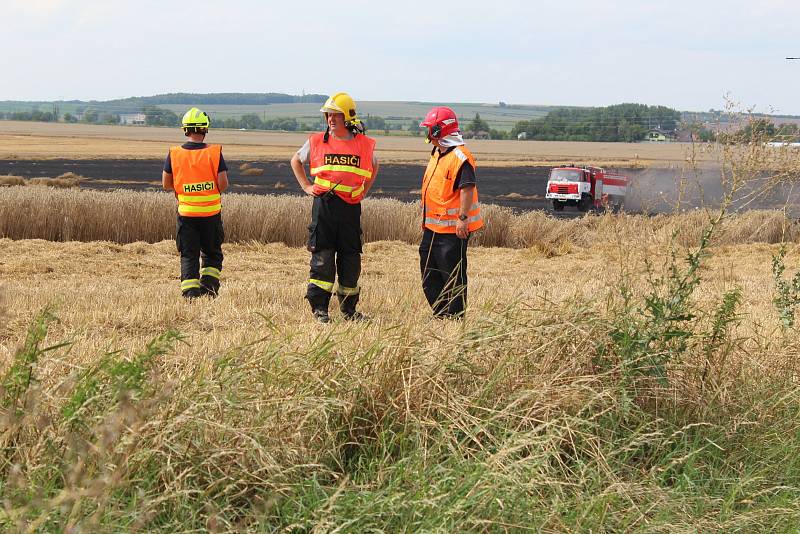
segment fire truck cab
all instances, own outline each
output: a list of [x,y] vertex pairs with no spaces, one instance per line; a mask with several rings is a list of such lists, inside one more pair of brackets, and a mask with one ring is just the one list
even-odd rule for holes
[[589,166],[577,166],[573,164],[556,167],[551,170],[547,186],[546,198],[552,200],[553,210],[562,211],[565,206],[574,206],[580,211],[586,212],[592,209],[599,210],[609,209],[616,211],[622,209],[629,186],[629,181],[627,177],[617,173],[608,172],[601,168]]

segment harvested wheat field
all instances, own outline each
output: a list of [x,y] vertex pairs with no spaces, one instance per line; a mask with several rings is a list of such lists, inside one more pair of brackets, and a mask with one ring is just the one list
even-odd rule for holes
[[[180,142],[183,134],[176,128],[110,126],[0,121],[0,159],[66,158],[71,159],[118,159],[135,158],[142,159],[163,158],[169,145]],[[685,160],[693,147],[684,143],[601,143],[471,140],[469,145],[481,166],[544,166],[575,162],[623,168],[670,167]],[[220,130],[212,130],[207,141],[224,144],[226,157],[237,160],[273,160],[288,161],[292,155],[306,140],[308,133]],[[377,136],[377,154],[382,163],[418,163],[426,161],[431,148],[420,137]],[[696,157],[701,160],[712,160],[714,155],[712,147],[702,147]]]

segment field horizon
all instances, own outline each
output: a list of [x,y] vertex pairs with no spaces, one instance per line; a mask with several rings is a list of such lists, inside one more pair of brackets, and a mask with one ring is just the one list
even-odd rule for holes
[[[134,126],[104,126],[77,124],[0,121],[0,159],[70,158],[75,159],[146,158],[163,158],[169,146],[183,142],[183,133],[177,128]],[[702,150],[692,150],[692,145],[685,143],[613,143],[534,141],[468,140],[467,144],[476,156],[479,166],[545,166],[576,162],[611,167],[644,167],[667,168],[683,165],[690,156],[701,162],[713,162],[715,155],[712,146],[696,145]],[[210,132],[208,142],[223,144],[226,156],[240,160],[288,161],[292,155],[304,142],[309,134],[293,132],[245,131],[217,129]],[[426,163],[431,147],[420,137],[384,136],[374,132],[368,132],[377,139],[377,155],[383,163]]]

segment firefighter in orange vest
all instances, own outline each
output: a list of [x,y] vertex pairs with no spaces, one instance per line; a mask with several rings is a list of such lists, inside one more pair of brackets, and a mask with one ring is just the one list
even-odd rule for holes
[[426,129],[426,141],[434,145],[429,162],[425,171],[421,190],[423,214],[423,236],[419,249],[423,290],[436,318],[460,318],[464,315],[467,296],[467,247],[470,234],[484,226],[478,201],[474,157],[464,145],[456,115],[449,107],[434,107],[419,126]]
[[[335,289],[343,317],[347,320],[365,320],[366,316],[355,310],[360,294],[359,280],[361,269],[362,237],[361,222],[361,202],[374,182],[379,167],[374,152],[375,141],[364,134],[364,128],[357,116],[355,101],[346,93],[340,92],[329,97],[320,111],[324,113],[327,129],[323,132],[312,134],[291,160],[291,166],[298,183],[305,193],[313,197],[312,220],[309,227],[308,248],[311,253],[310,271],[305,298],[309,301],[313,315],[318,322],[325,323],[330,321],[328,309],[337,276],[338,284]],[[313,183],[309,181],[304,168],[308,162]]]
[[[210,126],[210,119],[206,113],[194,107],[183,116],[182,127],[189,140],[182,145],[170,147],[161,176],[164,189],[174,191],[178,202],[177,229],[176,244],[181,256],[181,289],[183,297],[191,299],[205,295],[216,297],[219,290],[223,258],[222,245],[224,235],[221,214],[221,193],[228,188],[227,168],[220,145],[208,145],[204,140]],[[199,263],[202,256],[202,269]]]

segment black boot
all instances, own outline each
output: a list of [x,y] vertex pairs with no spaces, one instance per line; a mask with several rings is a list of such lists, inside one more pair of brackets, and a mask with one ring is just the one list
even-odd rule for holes
[[201,288],[191,288],[182,292],[182,297],[190,301],[202,296],[205,294]]
[[322,323],[328,323],[330,319],[328,311],[331,294],[314,285],[310,284],[306,297],[311,307],[313,315],[317,322]]
[[215,299],[218,295],[220,286],[220,282],[217,278],[210,276],[205,275],[200,277],[201,290],[203,295],[208,295]]
[[330,322],[330,318],[327,310],[322,309],[320,308],[311,310],[315,319],[318,323],[325,324]]
[[339,301],[340,310],[345,320],[352,321],[365,321],[369,318],[356,310],[356,306],[359,300],[359,294],[351,295],[344,295],[340,293],[336,293]]

